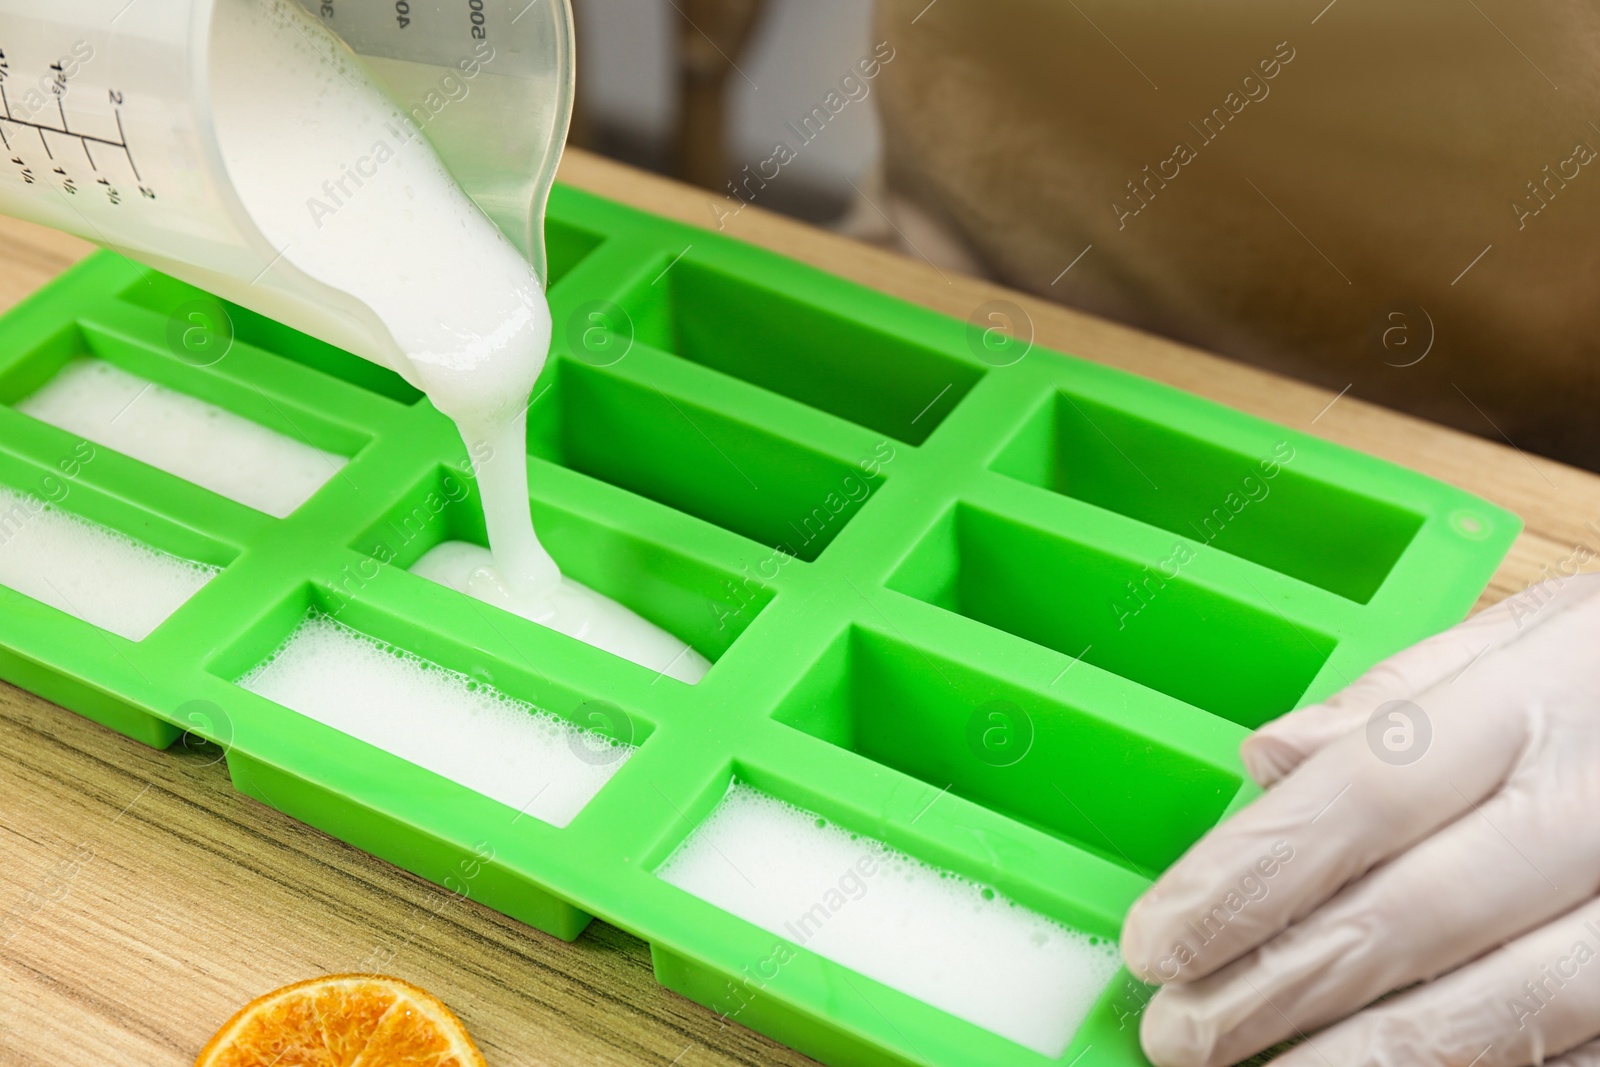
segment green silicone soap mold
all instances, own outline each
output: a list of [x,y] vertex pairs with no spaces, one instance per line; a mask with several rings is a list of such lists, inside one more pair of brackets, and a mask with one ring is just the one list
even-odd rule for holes
[[[698,686],[670,679],[411,575],[404,569],[442,539],[485,540],[481,512],[454,427],[397,376],[240,308],[228,307],[236,342],[221,360],[197,359],[183,342],[191,312],[219,306],[208,295],[103,251],[0,318],[0,482],[223,572],[144,641],[131,642],[0,588],[0,675],[155,747],[191,731],[223,746],[236,788],[281,811],[558,937],[575,939],[594,915],[648,940],[661,983],[830,1064],[1030,1065],[1046,1058],[805,951],[768,977],[775,937],[663,882],[653,873],[738,779],[1092,934],[1115,937],[1129,903],[1206,829],[1254,795],[1236,755],[1248,729],[1339,688],[1381,657],[1463,618],[1521,527],[1515,516],[1418,474],[1122,373],[1001,338],[732,240],[558,187],[550,209],[554,349],[529,415],[530,492],[539,533],[565,570],[695,645],[714,665]],[[311,610],[640,748],[566,828],[546,825],[237,687],[234,681],[273,651]],[[86,466],[78,439],[10,408],[75,356],[90,354],[352,459],[288,519],[277,520],[101,447]],[[1059,1062],[1085,1066],[1142,1064],[1135,1030],[1148,989],[1123,975],[1114,981]]]

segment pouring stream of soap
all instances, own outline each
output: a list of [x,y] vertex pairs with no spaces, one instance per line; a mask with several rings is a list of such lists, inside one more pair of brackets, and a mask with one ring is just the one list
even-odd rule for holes
[[710,665],[700,655],[625,608],[563,576],[534,533],[527,496],[526,407],[549,348],[552,321],[542,288],[531,267],[458,186],[421,133],[384,94],[346,47],[299,7],[284,0],[219,0],[213,30],[213,97],[219,146],[245,208],[276,249],[300,270],[365,302],[384,323],[403,353],[402,373],[456,424],[474,461],[492,554],[468,569],[459,564],[472,553],[447,548],[448,566],[417,566],[419,573],[683,680],[696,681]]

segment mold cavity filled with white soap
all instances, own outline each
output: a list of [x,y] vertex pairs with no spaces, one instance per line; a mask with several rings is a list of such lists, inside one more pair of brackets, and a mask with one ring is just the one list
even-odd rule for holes
[[[395,342],[394,367],[456,423],[476,467],[492,554],[471,569],[471,579],[447,584],[663,672],[684,675],[684,646],[623,606],[563,577],[533,531],[527,490],[526,409],[550,343],[551,317],[539,279],[520,253],[463,192],[410,119],[386,97],[351,53],[298,5],[281,0],[219,0],[213,28],[213,100],[220,149],[246,210],[285,261],[319,281],[351,296],[374,312]],[[434,578],[459,573],[452,568],[424,568]]]
[[697,683],[709,668],[709,662],[690,646],[626,608],[564,575],[556,588],[543,598],[516,598],[496,572],[491,551],[467,542],[446,541],[429,551],[410,568],[411,572],[505,609],[567,635],[690,684]]
[[37,498],[0,487],[0,584],[132,641],[142,640],[217,574],[218,568],[169,555],[107,528],[65,512]]
[[541,709],[512,698],[487,685],[370,638],[323,614],[309,615],[279,650],[237,683],[244,688],[554,826],[566,826],[632,754],[634,747],[612,742]]
[[990,889],[838,827],[741,783],[735,783],[721,803],[657,872],[660,878],[803,948],[1051,1058],[1059,1057],[1121,964],[1115,942],[1077,932],[1016,903]]
[[314,447],[211,404],[155,384],[104,361],[86,357],[70,361],[49,382],[15,406],[24,413],[122,453],[275,517],[285,518],[346,464],[346,458]]

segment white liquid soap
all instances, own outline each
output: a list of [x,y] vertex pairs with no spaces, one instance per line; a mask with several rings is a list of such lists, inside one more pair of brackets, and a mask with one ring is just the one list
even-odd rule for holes
[[18,411],[134,458],[255,509],[280,518],[290,515],[346,464],[347,458],[322,450],[198,399],[160,386],[100,359],[85,357],[70,361],[45,385],[16,405]]
[[410,568],[412,573],[498,606],[574,638],[637,663],[655,672],[693,685],[702,679],[711,664],[690,646],[620,604],[563,575],[554,592],[528,602],[513,595],[494,567],[491,552],[472,543],[447,540],[429,551]]
[[660,878],[803,948],[1051,1058],[1059,1057],[1121,965],[1115,941],[1079,933],[1020,905],[988,888],[829,823],[737,781],[716,809],[657,871]]
[[[492,577],[452,586],[645,664],[667,665],[684,644],[591,590],[566,581],[534,533],[528,502],[525,411],[550,344],[551,319],[539,278],[519,253],[458,186],[431,147],[345,48],[298,5],[284,0],[218,0],[215,13],[213,97],[220,149],[246,210],[284,258],[309,275],[360,300],[378,315],[399,347],[400,372],[456,423],[476,467],[492,556],[472,568],[491,567]],[[674,676],[691,673],[685,656],[673,665]]]
[[510,697],[489,686],[368,637],[324,614],[311,614],[281,648],[238,682],[242,687],[551,825],[565,827],[629,758],[634,746],[610,742],[546,711]]
[[216,567],[182,559],[133,540],[107,528],[61,510],[37,498],[0,487],[0,584],[134,642],[142,640],[219,573]]

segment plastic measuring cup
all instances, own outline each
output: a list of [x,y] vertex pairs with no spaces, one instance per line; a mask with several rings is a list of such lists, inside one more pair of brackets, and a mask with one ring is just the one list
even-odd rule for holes
[[[77,234],[404,374],[407,363],[378,317],[361,302],[299,270],[255,225],[234,188],[218,145],[210,92],[212,70],[230,60],[212,47],[213,0],[0,0],[0,212]],[[574,72],[572,16],[568,0],[298,0],[351,47],[434,147],[456,180],[544,278],[544,208],[571,117]]]

